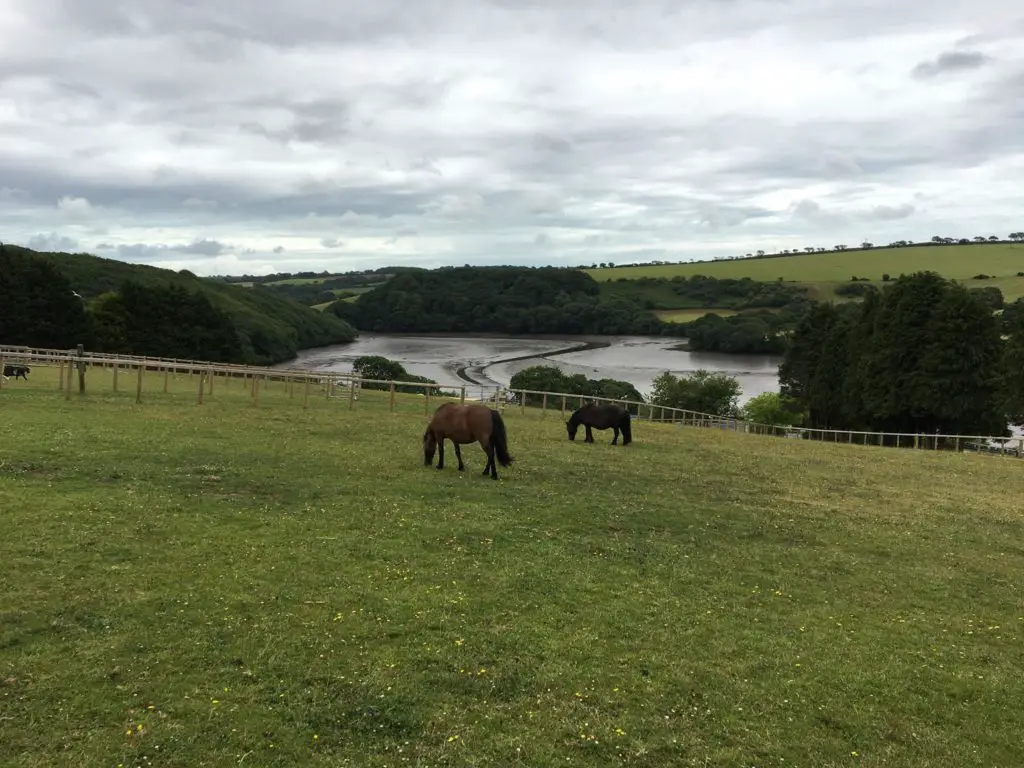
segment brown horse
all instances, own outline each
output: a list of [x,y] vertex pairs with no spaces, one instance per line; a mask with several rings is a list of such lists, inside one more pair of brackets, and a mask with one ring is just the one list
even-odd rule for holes
[[513,458],[508,452],[506,428],[500,414],[484,405],[444,403],[437,408],[423,436],[424,462],[426,466],[432,466],[435,449],[439,454],[437,470],[444,469],[444,442],[446,438],[453,442],[460,472],[465,469],[459,445],[479,442],[489,459],[482,474],[490,474],[492,479],[498,479],[495,463],[496,458],[505,468],[512,464]]

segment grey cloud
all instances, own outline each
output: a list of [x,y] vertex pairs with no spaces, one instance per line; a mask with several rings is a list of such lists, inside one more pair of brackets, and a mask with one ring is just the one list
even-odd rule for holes
[[223,243],[215,240],[201,239],[184,246],[180,246],[175,249],[182,253],[206,256],[218,256],[228,252],[233,249]]
[[821,213],[821,208],[820,204],[813,200],[805,199],[796,203],[792,208],[792,215],[800,217],[812,217]]
[[29,238],[26,244],[29,248],[40,251],[49,252],[76,252],[80,247],[79,242],[75,239],[54,233],[36,235]]
[[533,136],[532,142],[534,147],[540,150],[558,153],[568,153],[572,151],[573,147],[571,142],[564,138],[549,135],[542,133],[538,133]]
[[905,203],[896,206],[882,205],[878,205],[873,207],[870,212],[870,217],[882,220],[895,220],[904,219],[914,214],[916,210],[915,206],[909,203]]
[[914,67],[911,71],[912,76],[918,79],[929,79],[943,74],[960,72],[978,69],[992,62],[993,58],[981,52],[954,50],[941,53],[935,59],[921,62]]
[[230,252],[231,248],[217,241],[205,240],[196,240],[185,245],[135,243],[114,245],[109,243],[100,243],[95,248],[100,251],[114,251],[124,260],[143,263],[166,260],[176,254],[209,258],[223,255]]
[[328,237],[326,238],[322,238],[319,242],[322,247],[328,249],[336,249],[344,247],[345,242],[335,237]]
[[776,212],[757,206],[737,206],[703,203],[698,206],[697,214],[700,222],[714,229],[725,227],[734,227],[751,220],[774,216]]

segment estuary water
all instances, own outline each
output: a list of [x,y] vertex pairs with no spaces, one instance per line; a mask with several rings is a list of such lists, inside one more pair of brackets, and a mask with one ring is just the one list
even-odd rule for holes
[[778,390],[778,368],[782,357],[762,355],[733,355],[672,349],[685,342],[681,339],[640,336],[548,336],[515,337],[493,335],[397,334],[361,333],[357,340],[349,344],[305,350],[294,360],[279,367],[299,367],[330,372],[349,372],[354,360],[365,355],[378,355],[400,362],[409,372],[434,379],[444,386],[458,387],[466,384],[468,396],[491,392],[497,387],[507,387],[514,373],[533,365],[554,365],[569,375],[579,373],[593,379],[608,378],[629,381],[645,396],[649,394],[653,379],[665,370],[680,376],[702,369],[734,375],[742,388],[741,403],[763,392]]

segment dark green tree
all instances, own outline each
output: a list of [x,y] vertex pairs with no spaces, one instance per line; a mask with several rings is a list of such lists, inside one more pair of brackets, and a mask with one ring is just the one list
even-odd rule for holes
[[77,295],[66,277],[50,263],[21,250],[0,245],[0,343],[35,347],[69,349],[80,343],[87,345],[91,342],[90,325],[82,299]]
[[430,384],[438,385],[436,380],[408,372],[401,363],[394,361],[382,356],[362,356],[353,361],[353,372],[362,379],[375,380],[371,383],[367,383],[360,385],[367,389],[389,389],[391,385],[380,382],[405,382],[394,387],[397,392],[420,394],[427,392],[432,395],[440,395],[442,391],[439,386],[425,387],[415,386],[411,383]]
[[740,386],[735,377],[720,373],[714,373],[701,369],[688,376],[676,376],[667,370],[653,380],[650,403],[657,405],[728,417],[738,415],[738,400],[741,390]]
[[863,306],[839,309],[824,305],[815,308],[796,330],[779,373],[783,394],[797,400],[808,412],[810,426],[838,429],[868,429],[887,432],[1003,435],[1007,427],[1000,401],[1000,367],[1004,359],[998,324],[984,300],[959,284],[928,271],[897,278],[878,296],[869,294]]
[[[592,380],[581,374],[566,375],[556,366],[534,365],[519,371],[511,378],[509,388],[515,390],[526,390],[538,392],[562,393],[587,397],[617,400],[626,400],[632,403],[643,403],[644,399],[637,389],[629,382],[611,379]],[[526,405],[540,405],[544,396],[527,394]],[[631,413],[636,413],[636,408],[629,407]]]
[[126,280],[117,294],[109,294],[96,302],[94,316],[97,323],[97,337],[104,351],[113,351],[136,355],[202,360],[218,362],[238,359],[241,355],[241,341],[229,315],[215,307],[205,294],[176,285],[146,285]]

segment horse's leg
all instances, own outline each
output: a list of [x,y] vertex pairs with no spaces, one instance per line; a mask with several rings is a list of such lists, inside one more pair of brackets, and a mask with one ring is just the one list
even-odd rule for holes
[[498,480],[498,477],[496,469],[496,451],[493,443],[489,439],[488,444],[488,448],[490,475],[492,480]]
[[465,467],[463,461],[459,444],[454,442],[455,453],[458,461],[458,468],[459,472],[464,471]]
[[489,441],[485,441],[481,439],[479,442],[487,457],[487,461],[483,470],[482,474],[487,475],[492,469],[494,461],[494,452]]
[[591,426],[588,424],[584,426],[586,433],[585,442],[590,443],[594,442]]
[[618,440],[619,434],[619,429],[617,426],[613,426],[613,439],[611,443],[612,445],[616,445]]
[[439,456],[437,467],[438,470],[443,470],[444,466],[444,446],[445,438],[441,437],[438,441],[438,458]]

